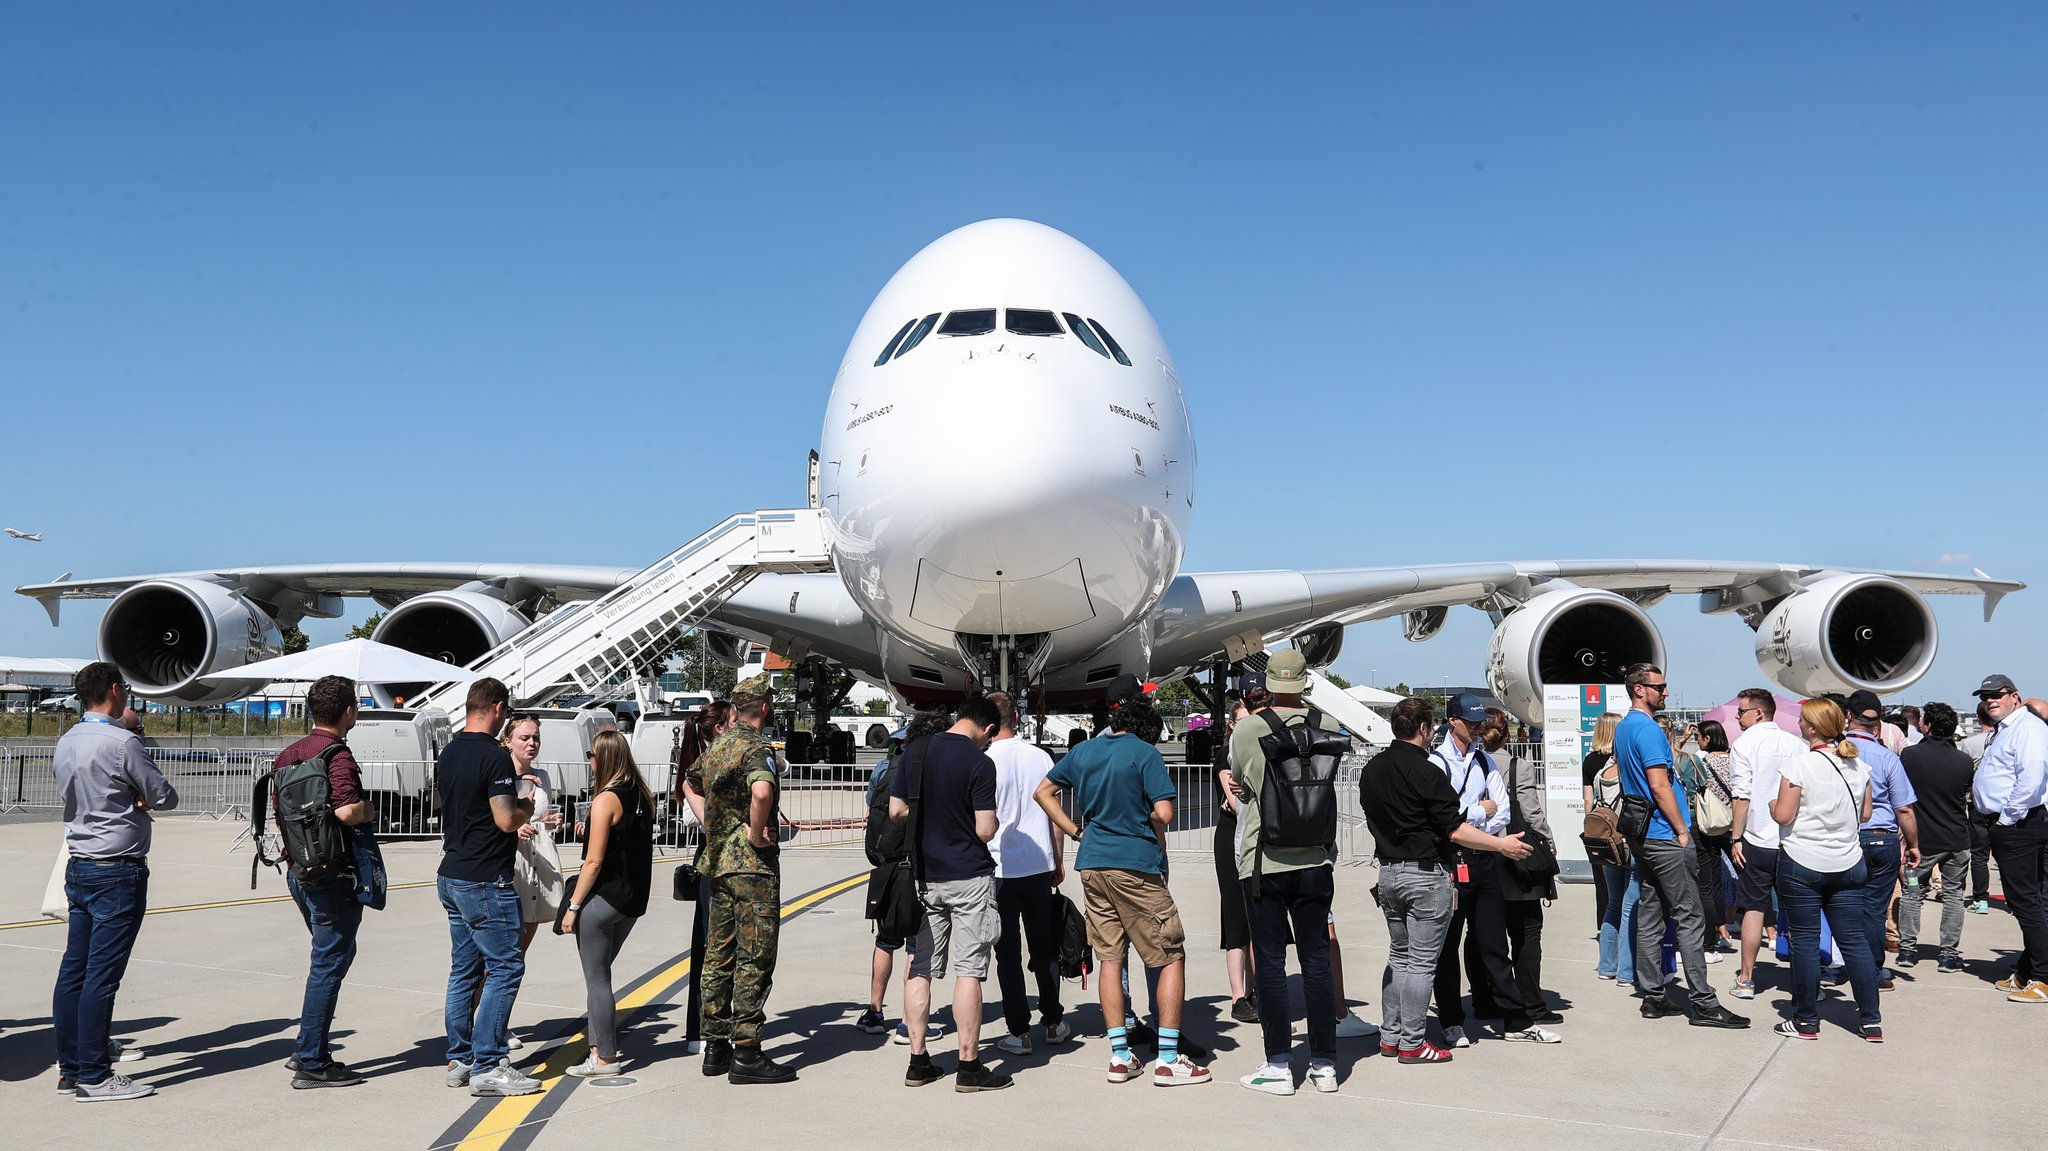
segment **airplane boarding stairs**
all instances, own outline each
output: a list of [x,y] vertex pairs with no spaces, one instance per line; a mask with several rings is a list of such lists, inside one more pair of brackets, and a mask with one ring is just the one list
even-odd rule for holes
[[[606,684],[638,675],[637,660],[651,653],[665,654],[682,635],[762,572],[799,573],[831,571],[832,564],[823,512],[809,508],[735,514],[597,599],[565,604],[469,665],[480,675],[503,680],[514,702],[533,706],[570,691],[596,692]],[[448,682],[424,691],[410,706],[460,715],[468,685]]]

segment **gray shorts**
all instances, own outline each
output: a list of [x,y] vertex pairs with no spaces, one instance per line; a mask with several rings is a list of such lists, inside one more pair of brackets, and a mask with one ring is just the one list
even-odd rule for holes
[[991,955],[1001,930],[995,895],[995,881],[993,875],[961,880],[929,883],[925,900],[928,911],[917,938],[917,948],[909,970],[910,977],[944,979],[950,970],[959,978],[987,979]]

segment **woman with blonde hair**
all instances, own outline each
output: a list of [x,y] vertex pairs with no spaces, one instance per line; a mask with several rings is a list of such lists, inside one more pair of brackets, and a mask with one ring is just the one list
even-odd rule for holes
[[1770,815],[1783,829],[1775,890],[1788,922],[1793,1000],[1792,1017],[1773,1029],[1781,1036],[1809,1040],[1819,1038],[1818,1004],[1820,976],[1819,940],[1824,912],[1834,934],[1836,953],[1846,962],[1865,1041],[1883,1042],[1875,959],[1866,939],[1864,889],[1868,875],[1857,828],[1869,818],[1872,805],[1868,770],[1859,763],[1856,742],[1844,738],[1846,722],[1840,707],[1828,699],[1809,699],[1800,706],[1799,730],[1813,750],[1783,765],[1777,796],[1770,803]]
[[654,801],[622,733],[607,729],[594,737],[591,754],[593,796],[589,806],[583,866],[561,921],[562,931],[576,938],[585,978],[590,1048],[585,1062],[567,1070],[571,1076],[586,1077],[615,1074],[624,1067],[616,1030],[612,965],[637,919],[645,913],[651,884]]
[[[1641,891],[1633,866],[1598,866],[1594,869],[1598,891],[1596,900],[1600,913],[1597,976],[1630,988],[1635,986],[1634,957],[1635,907]],[[1611,712],[1597,718],[1592,738],[1592,749],[1582,762],[1586,810],[1596,806],[1616,806],[1622,791],[1612,752],[1615,732],[1621,717]]]

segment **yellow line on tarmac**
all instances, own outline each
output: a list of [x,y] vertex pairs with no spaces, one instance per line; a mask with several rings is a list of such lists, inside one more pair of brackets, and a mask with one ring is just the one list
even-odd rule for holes
[[[578,1044],[588,1041],[585,1033],[579,1032],[564,1042],[541,1066],[529,1072],[544,1083],[541,1092],[502,1099],[459,1143],[453,1145],[456,1151],[497,1151],[562,1081],[568,1067],[579,1061]],[[692,962],[687,956],[617,1001],[616,1015],[623,1019],[665,994],[688,975]],[[784,919],[868,881],[865,872],[827,886],[783,905],[779,916]]]
[[[269,904],[292,901],[289,894],[150,908],[145,911],[145,915],[156,915]],[[0,931],[15,929],[64,925],[68,920],[43,917],[35,919],[0,924]],[[435,886],[435,880],[388,885],[387,891],[394,892]],[[651,862],[660,863],[679,861],[689,857],[683,856],[655,857]],[[580,868],[565,870],[565,876],[575,876],[580,872]]]

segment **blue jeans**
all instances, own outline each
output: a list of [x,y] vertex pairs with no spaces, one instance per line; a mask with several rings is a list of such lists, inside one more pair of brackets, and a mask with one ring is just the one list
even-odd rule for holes
[[1624,983],[1634,983],[1634,953],[1635,909],[1640,893],[1640,885],[1631,867],[1602,866],[1602,871],[1609,895],[1600,933],[1597,972],[1612,976]]
[[1327,925],[1334,893],[1333,867],[1327,865],[1265,874],[1259,879],[1258,896],[1248,907],[1265,1054],[1269,1063],[1284,1065],[1293,1043],[1287,989],[1286,950],[1290,926],[1301,969],[1310,1058],[1333,1059],[1336,1053],[1334,992],[1330,966]]
[[1795,1023],[1817,1025],[1820,975],[1819,940],[1823,911],[1834,936],[1837,952],[1846,963],[1861,1023],[1880,1023],[1876,966],[1865,936],[1867,865],[1860,860],[1848,870],[1831,874],[1818,872],[1798,864],[1788,852],[1780,852],[1775,886],[1787,923],[1792,974],[1793,1016]]
[[311,953],[303,1000],[296,1054],[302,1070],[317,1071],[330,1064],[329,1039],[341,985],[356,955],[356,941],[364,906],[357,900],[352,873],[309,886],[302,885],[295,871],[287,873],[287,887],[311,934]]
[[67,864],[65,888],[69,906],[67,944],[54,990],[52,1012],[60,1076],[76,1077],[80,1083],[98,1084],[112,1073],[109,1040],[114,1001],[139,932],[147,902],[148,868],[140,859],[102,861],[72,857]]
[[[461,881],[439,876],[436,887],[448,919],[452,948],[449,979],[444,1007],[449,1063],[468,1063],[479,1072],[498,1066],[508,1056],[507,1029],[512,1006],[523,977],[525,964],[519,946],[523,917],[518,895],[510,878],[487,881]],[[472,1013],[472,997],[481,978],[483,988]]]
[[1866,942],[1877,971],[1881,973],[1885,970],[1886,920],[1902,863],[1902,841],[1898,831],[1863,830],[1859,834],[1868,874],[1864,892],[1866,905],[1863,923]]

